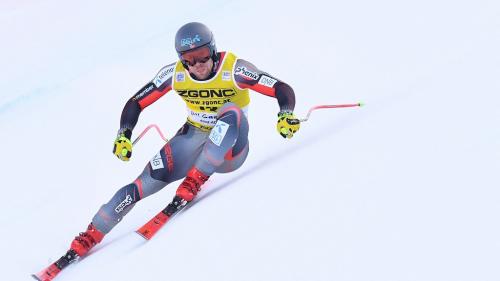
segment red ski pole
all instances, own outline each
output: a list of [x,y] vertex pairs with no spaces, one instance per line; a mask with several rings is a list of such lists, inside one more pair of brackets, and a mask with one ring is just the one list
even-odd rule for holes
[[133,142],[132,144],[134,145],[148,132],[151,128],[155,128],[158,133],[162,139],[166,142],[168,142],[168,139],[164,137],[163,133],[162,132],[159,127],[155,124],[151,124],[147,126]]
[[308,120],[312,112],[319,109],[323,109],[340,108],[355,107],[359,107],[363,106],[363,103],[359,102],[360,103],[348,104],[329,105],[319,105],[311,107],[308,112],[306,117],[302,119],[299,119],[301,123],[302,122],[308,121]]

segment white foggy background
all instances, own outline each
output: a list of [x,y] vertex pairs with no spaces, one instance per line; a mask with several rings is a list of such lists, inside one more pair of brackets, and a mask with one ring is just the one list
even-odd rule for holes
[[[201,21],[213,30],[219,50],[230,50],[290,84],[296,92],[296,114],[302,118],[312,105],[365,102],[364,108],[316,110],[292,140],[284,140],[275,132],[277,101],[251,92],[250,121],[250,154],[245,164],[234,173],[213,175],[193,206],[176,217],[147,244],[134,231],[169,203],[179,182],[140,202],[89,257],[63,271],[56,280],[382,280],[500,280],[499,172],[500,166],[500,82],[500,4],[496,1],[303,1],[299,3],[255,1],[118,1],[3,0],[0,4],[0,90],[1,177],[0,246],[3,280],[25,280],[64,254],[74,236],[83,231],[96,211],[122,186],[134,180],[163,144],[160,138],[152,131],[136,146],[130,163],[120,162],[111,152],[123,104],[164,66],[177,59],[173,46],[175,31],[188,21]],[[149,123],[157,123],[170,138],[186,119],[184,103],[172,91],[142,113],[134,137]]]

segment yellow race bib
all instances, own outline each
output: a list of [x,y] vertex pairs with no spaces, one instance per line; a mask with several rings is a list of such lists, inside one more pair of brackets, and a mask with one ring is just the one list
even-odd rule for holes
[[248,105],[250,101],[248,89],[241,89],[237,86],[233,76],[233,70],[237,57],[233,54],[229,52],[221,53],[221,65],[214,77],[206,81],[199,81],[192,78],[179,61],[177,62],[173,79],[173,88],[182,99],[186,102],[188,114],[188,122],[197,127],[203,130],[209,130],[216,124],[217,112],[225,103],[231,102],[236,104],[246,113]]

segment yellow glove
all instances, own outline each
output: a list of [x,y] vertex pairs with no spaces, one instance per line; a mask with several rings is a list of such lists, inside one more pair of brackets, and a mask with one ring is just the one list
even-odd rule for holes
[[300,120],[295,117],[292,111],[282,111],[278,113],[278,115],[277,130],[280,135],[285,138],[289,139],[293,137],[294,133],[295,133],[299,130],[300,126]]
[[[117,137],[114,143],[113,152],[118,158],[124,161],[129,161],[132,153],[132,143],[129,138],[129,137],[126,136],[126,132],[121,132]],[[128,135],[132,135],[130,131],[128,131]]]

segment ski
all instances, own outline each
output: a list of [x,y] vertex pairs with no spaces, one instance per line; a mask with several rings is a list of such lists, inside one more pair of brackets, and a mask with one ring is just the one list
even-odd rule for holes
[[[176,195],[170,204],[150,220],[136,231],[140,235],[146,240],[150,240],[169,220],[173,216],[186,207],[189,203]],[[43,270],[36,274],[31,275],[33,278],[39,281],[51,281],[65,268],[70,264],[78,260],[79,258],[78,254],[73,250],[69,250],[66,254]]]
[[73,250],[69,250],[66,254],[53,263],[45,269],[36,274],[32,274],[32,277],[39,281],[50,281],[54,279],[60,272],[70,264],[77,260],[78,259],[78,255]]
[[145,224],[135,232],[141,235],[145,240],[150,240],[169,220],[173,216],[181,210],[187,205],[186,201],[177,196],[175,196],[172,202],[168,204],[166,208],[161,211]]

